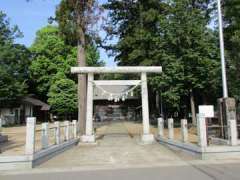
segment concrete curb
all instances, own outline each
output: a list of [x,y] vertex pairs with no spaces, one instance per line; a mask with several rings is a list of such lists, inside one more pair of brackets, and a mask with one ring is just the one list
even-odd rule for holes
[[213,146],[201,147],[197,145],[189,143],[185,143],[178,141],[167,139],[156,137],[158,138],[156,138],[158,142],[164,145],[166,145],[170,148],[180,150],[185,153],[187,153],[193,155],[197,158],[202,159],[200,160],[215,159],[224,159],[240,157],[240,146],[228,146],[230,145]]
[[48,148],[37,152],[33,155],[29,155],[11,156],[0,156],[0,170],[11,170],[30,169],[40,164],[61,153],[75,145],[79,142],[79,139],[73,139],[58,145],[53,145]]

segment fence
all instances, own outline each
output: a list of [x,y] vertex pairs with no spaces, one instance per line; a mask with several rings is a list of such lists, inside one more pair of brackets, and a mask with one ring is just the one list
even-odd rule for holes
[[200,153],[201,155],[205,155],[209,153],[217,153],[238,152],[240,153],[240,149],[237,132],[237,122],[235,119],[231,120],[228,121],[228,139],[213,138],[209,140],[207,134],[207,130],[206,119],[205,117],[200,115],[197,120],[197,144],[191,143],[189,140],[189,131],[187,121],[186,119],[182,119],[181,122],[181,136],[180,141],[175,139],[174,134],[174,119],[170,118],[167,121],[167,129],[168,127],[167,136],[164,132],[164,119],[162,118],[158,118],[158,138],[159,142],[185,150],[197,153]]
[[78,143],[79,138],[78,137],[78,125],[76,120],[71,121],[73,122],[67,121],[61,122],[57,121],[52,124],[46,123],[42,123],[41,126],[36,126],[36,117],[29,117],[26,122],[25,143],[25,149],[23,154],[19,155],[4,155],[0,156],[0,170],[10,169],[14,168],[15,169],[20,169],[31,168],[36,165],[44,161],[69,148]]
[[[72,140],[77,138],[77,122],[78,121],[74,120],[72,122],[68,121],[63,121],[65,122],[61,123],[58,121],[55,122],[53,126],[49,126],[49,124],[47,123],[42,123],[41,129],[36,130],[36,118],[32,117],[33,118],[27,118],[26,133],[26,137],[25,154],[30,155],[42,150],[45,150],[53,146],[56,146],[61,144]],[[40,133],[39,132],[41,133],[41,140],[40,147],[36,147],[36,133]],[[52,131],[53,136],[49,136],[51,131]],[[61,133],[65,134],[63,135],[65,136],[61,136]]]

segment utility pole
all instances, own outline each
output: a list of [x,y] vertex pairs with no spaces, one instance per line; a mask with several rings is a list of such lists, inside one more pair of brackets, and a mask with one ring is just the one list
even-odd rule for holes
[[219,121],[222,127],[221,133],[223,138],[229,138],[228,129],[227,127],[231,124],[228,124],[233,121],[236,121],[236,102],[234,98],[229,98],[228,95],[227,81],[226,72],[226,66],[225,57],[224,46],[223,27],[221,0],[217,0],[218,12],[219,32],[220,49],[221,57],[222,80],[223,92],[223,98],[220,98],[218,101],[219,115]]
[[219,30],[219,38],[220,44],[221,60],[222,77],[223,94],[223,97],[226,98],[228,98],[228,90],[227,86],[226,69],[225,59],[224,44],[223,32],[222,13],[221,4],[221,0],[217,0],[218,8],[218,14]]

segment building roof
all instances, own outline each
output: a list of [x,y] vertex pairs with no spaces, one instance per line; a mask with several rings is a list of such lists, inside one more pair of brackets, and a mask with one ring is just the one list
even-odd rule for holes
[[31,97],[27,96],[28,97],[24,97],[22,100],[22,102],[28,103],[35,106],[41,106],[41,109],[42,111],[46,111],[50,110],[50,105],[49,105],[38,99]]

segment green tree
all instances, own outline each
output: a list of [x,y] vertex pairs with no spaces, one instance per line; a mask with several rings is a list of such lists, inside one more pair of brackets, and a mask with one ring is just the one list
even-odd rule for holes
[[11,26],[10,25],[9,17],[8,19],[7,16],[4,12],[0,11],[0,43],[1,45],[9,43],[11,43],[9,44],[13,43],[15,38],[18,38],[22,36],[22,34],[19,29],[17,25]]
[[[64,72],[67,78],[73,78],[70,72],[70,67],[76,66],[77,48],[69,45],[66,45],[63,39],[59,35],[59,31],[58,27],[54,26],[46,26],[38,31],[36,38],[33,44],[30,48],[33,54],[33,60],[30,67],[32,80],[35,82],[37,93],[43,98],[41,99],[47,100],[47,94],[52,83],[52,79],[59,71]],[[98,66],[103,64],[103,62],[99,60],[99,53],[95,47],[89,45],[87,49],[87,61],[91,65]]]
[[[210,21],[211,5],[211,1],[204,1],[198,0],[194,1],[186,0],[166,1],[151,0],[147,1],[140,0],[136,1],[116,1],[110,0],[104,7],[110,12],[109,15],[111,18],[111,26],[106,28],[109,36],[118,36],[119,40],[117,44],[112,49],[116,54],[116,60],[119,65],[163,65],[163,74],[160,76],[150,76],[150,84],[154,90],[162,94],[167,110],[171,116],[175,110],[181,110],[186,113],[186,108],[190,107],[190,98],[191,100],[191,108],[192,114],[195,114],[195,96],[202,97],[201,102],[203,102],[210,97],[217,96],[218,85],[219,62],[216,33],[207,27]],[[194,116],[192,121],[196,122]]]
[[240,21],[240,5],[239,7],[240,1],[238,0],[225,0],[224,3],[224,11],[225,29],[224,33],[226,45],[227,55],[228,55],[227,60],[227,70],[229,89],[230,96],[235,97],[237,101],[238,105],[240,102],[240,90],[239,92],[240,86],[240,60],[239,62],[240,56],[239,52],[240,46],[240,25],[239,27]]
[[198,1],[180,0],[175,2],[173,6],[171,12],[175,15],[169,18],[170,22],[170,25],[168,29],[169,33],[167,34],[168,44],[172,49],[177,61],[180,61],[182,65],[184,78],[183,79],[184,91],[183,102],[185,98],[189,98],[192,116],[193,123],[196,123],[195,110],[195,100],[196,96],[202,98],[201,103],[209,103],[208,99],[214,97],[216,98],[219,81],[219,70],[220,66],[219,62],[217,42],[216,34],[212,30],[207,27],[211,19],[210,16],[211,8],[211,1]]
[[[76,66],[77,48],[66,44],[65,42],[59,34],[59,30],[57,26],[50,26],[50,25],[38,30],[36,38],[30,49],[33,55],[33,60],[30,67],[32,81],[36,88],[36,91],[41,98],[42,99],[49,102],[53,107],[53,111],[57,113],[62,115],[63,113],[72,112],[74,108],[72,108],[73,105],[70,106],[71,111],[67,108],[61,108],[58,104],[64,95],[64,101],[61,103],[65,103],[65,101],[72,102],[71,98],[67,100],[67,97],[72,98],[77,94],[69,94],[69,96],[65,96],[65,91],[58,91],[63,94],[57,95],[53,93],[56,92],[56,88],[59,87],[59,82],[69,83],[73,89],[71,82],[76,82],[75,76],[71,75],[70,71],[70,67]],[[99,60],[99,54],[96,47],[92,45],[88,45],[86,50],[87,54],[86,53],[87,64],[94,66],[100,66],[104,64],[103,62]],[[71,90],[67,93],[77,93]],[[60,97],[54,101],[53,97]],[[57,82],[55,79],[57,76]],[[60,79],[62,76],[62,82]]]
[[10,23],[5,14],[0,11],[0,106],[9,106],[16,105],[23,96],[26,95],[28,86],[29,78],[29,72],[28,67],[30,63],[31,55],[29,50],[25,46],[17,44],[13,44],[16,37],[19,37],[19,31],[16,25],[12,28],[10,27]]
[[73,113],[76,112],[77,108],[77,87],[74,81],[66,77],[65,73],[63,72],[59,72],[54,76],[53,80],[54,79],[50,87],[48,94],[48,102],[51,106],[53,112],[57,113],[59,115],[64,115],[66,119],[68,115]]
[[75,62],[72,58],[66,59],[70,56],[74,56],[73,47],[65,45],[64,41],[58,36],[59,32],[57,27],[53,26],[48,26],[39,30],[36,35],[36,39],[30,49],[33,54],[33,60],[30,67],[31,75],[32,80],[35,82],[36,90],[38,94],[43,100],[47,100],[47,94],[51,84],[51,80],[60,69],[62,71],[66,74],[70,75],[70,67],[75,65]]
[[[86,50],[88,43],[86,39],[87,35],[92,31],[89,29],[89,25],[94,22],[96,13],[97,1],[95,0],[62,0],[59,5],[56,11],[56,16],[55,20],[57,21],[59,25],[60,33],[64,39],[67,43],[72,45],[77,46],[77,56],[76,60],[78,66],[86,66]],[[78,95],[79,93],[78,100],[79,110],[78,119],[80,127],[80,133],[84,133],[85,129],[86,109],[86,75],[78,75]],[[89,37],[92,38],[91,34]]]

